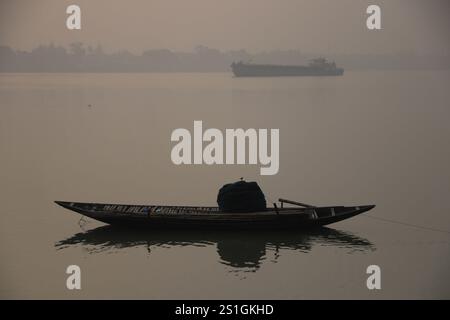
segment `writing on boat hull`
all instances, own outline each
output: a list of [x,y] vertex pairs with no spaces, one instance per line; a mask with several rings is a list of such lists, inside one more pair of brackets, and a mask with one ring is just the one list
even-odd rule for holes
[[223,134],[221,130],[214,128],[209,128],[204,130],[202,121],[194,121],[192,135],[190,130],[183,128],[174,129],[171,135],[171,142],[176,142],[171,151],[171,159],[174,164],[179,165],[203,164],[210,165],[243,165],[248,164],[252,165],[261,164],[260,171],[260,175],[274,175],[278,173],[279,169],[279,129],[255,129],[251,128],[245,129],[240,128],[234,129],[225,129]]

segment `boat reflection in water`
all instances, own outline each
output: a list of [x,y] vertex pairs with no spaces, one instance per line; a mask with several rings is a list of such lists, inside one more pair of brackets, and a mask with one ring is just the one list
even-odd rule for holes
[[162,247],[166,248],[188,246],[215,246],[222,263],[235,268],[244,268],[248,271],[256,271],[267,258],[268,250],[274,258],[268,261],[276,262],[283,250],[294,250],[305,253],[310,252],[314,246],[332,246],[340,248],[350,254],[360,251],[375,251],[374,245],[366,239],[341,231],[324,227],[307,231],[254,231],[250,232],[240,231],[209,231],[204,232],[194,231],[154,231],[150,232],[143,230],[121,228],[107,225],[99,227],[88,231],[76,234],[55,244],[58,249],[62,249],[74,246],[84,246],[91,254],[120,250],[135,247],[145,247],[150,255],[152,247]]

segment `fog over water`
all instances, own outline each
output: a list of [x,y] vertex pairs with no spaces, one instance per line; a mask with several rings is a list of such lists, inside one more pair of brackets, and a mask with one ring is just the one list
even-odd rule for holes
[[[1,156],[0,198],[2,205],[0,220],[0,297],[5,298],[449,298],[450,234],[370,219],[369,217],[385,218],[441,230],[450,230],[448,194],[450,189],[449,112],[449,71],[347,71],[343,77],[234,79],[230,73],[114,74],[0,74],[0,147]],[[80,229],[79,216],[55,205],[54,200],[143,204],[214,205],[219,186],[243,176],[260,184],[269,202],[281,197],[319,205],[377,204],[376,208],[368,213],[333,225],[321,232],[292,233],[192,232],[145,233],[117,231],[90,220]],[[259,165],[223,166],[175,166],[170,159],[170,133],[176,128],[193,129],[193,120],[202,120],[205,128],[280,128],[280,172],[274,176],[259,176]],[[375,263],[382,268],[382,291],[373,292],[366,289],[366,267]],[[65,269],[71,263],[82,268],[82,291],[67,291]]]
[[[381,9],[381,30],[366,29],[368,0],[233,0],[221,1],[201,0],[177,1],[155,0],[75,0],[81,9],[82,30],[66,29],[66,9],[73,0],[0,0],[0,298],[79,299],[103,298],[172,299],[261,299],[344,298],[385,299],[450,298],[450,125],[450,41],[449,0],[376,0]],[[270,206],[280,197],[320,206],[377,204],[370,212],[319,230],[297,232],[191,231],[142,232],[117,229],[79,216],[54,204],[55,200],[130,204],[215,206],[218,188],[241,177],[259,183]],[[201,120],[205,129],[279,129],[279,172],[273,176],[260,176],[260,165],[173,165],[170,155],[174,143],[169,140],[174,129],[185,128],[192,132],[195,120]],[[295,77],[239,78],[232,76],[230,63],[240,60],[257,63],[302,64],[320,55],[333,60],[346,71],[342,77]],[[82,291],[66,289],[66,267],[74,264],[82,267]],[[366,268],[375,264],[381,267],[381,290],[368,290]]]
[[78,41],[92,45],[102,44],[107,52],[125,50],[137,53],[151,49],[166,49],[182,51],[192,50],[196,45],[203,45],[221,50],[235,50],[244,49],[251,52],[295,49],[305,53],[342,54],[388,54],[409,53],[421,55],[426,54],[450,55],[450,44],[448,39],[450,4],[447,0],[376,0],[382,11],[382,30],[374,33],[366,28],[366,9],[374,1],[348,0],[333,1],[323,0],[245,0],[210,1],[206,0],[172,1],[160,0],[95,0],[77,0],[75,3],[81,7],[82,29],[74,32],[65,28],[66,8],[74,2],[69,0],[1,0],[0,5],[0,44],[23,50],[30,50],[38,45],[52,43],[66,45]]

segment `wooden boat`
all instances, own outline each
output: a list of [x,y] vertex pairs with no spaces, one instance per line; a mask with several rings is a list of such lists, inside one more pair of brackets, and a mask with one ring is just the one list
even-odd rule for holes
[[[109,204],[54,201],[59,205],[65,208],[79,213],[85,216],[108,224],[125,226],[159,228],[179,228],[186,229],[205,228],[209,229],[222,228],[250,228],[267,229],[290,228],[309,228],[322,226],[337,222],[358,215],[375,207],[374,205],[317,207],[280,198],[281,208],[274,204],[274,208],[268,208],[264,211],[259,212],[231,213],[220,211],[218,207],[178,206],[140,205]],[[284,203],[296,205],[301,207],[283,207]]]

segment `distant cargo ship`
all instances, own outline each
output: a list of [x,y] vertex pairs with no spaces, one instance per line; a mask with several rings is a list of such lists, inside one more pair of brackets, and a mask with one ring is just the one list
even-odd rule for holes
[[336,67],[335,62],[329,62],[324,58],[318,58],[312,60],[307,66],[295,65],[283,65],[261,64],[243,63],[242,61],[235,63],[234,61],[231,65],[232,71],[236,77],[258,77],[281,76],[340,76],[344,74],[344,69]]

